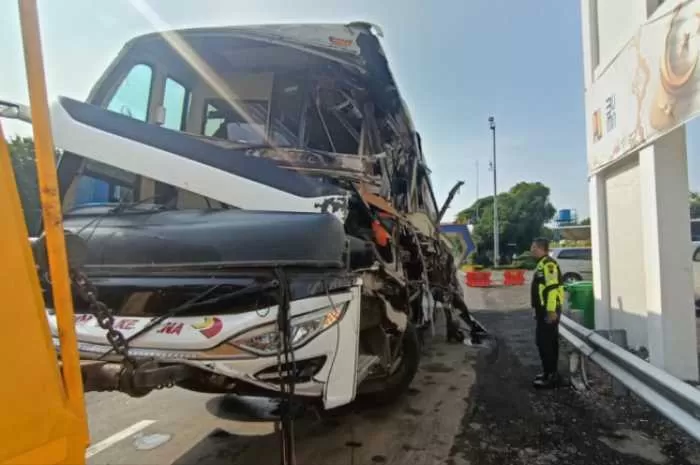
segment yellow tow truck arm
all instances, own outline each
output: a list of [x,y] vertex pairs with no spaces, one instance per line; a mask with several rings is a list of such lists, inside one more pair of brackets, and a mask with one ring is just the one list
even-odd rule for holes
[[0,417],[0,464],[85,464],[85,450],[89,442],[69,276],[47,99],[36,0],[18,0],[36,152],[36,161],[48,256],[59,334],[62,363],[59,367],[46,316],[36,270],[5,136],[0,128],[0,227],[3,235],[0,244],[0,293],[4,300],[0,330],[0,363],[3,373],[0,394],[2,413]]

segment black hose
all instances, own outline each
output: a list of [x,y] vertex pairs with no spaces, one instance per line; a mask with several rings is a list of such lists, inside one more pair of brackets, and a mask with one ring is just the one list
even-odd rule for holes
[[[274,271],[279,284],[277,325],[281,334],[281,347],[278,353],[278,364],[283,364],[290,376],[281,376],[280,381],[281,400],[280,409],[280,421],[281,465],[295,465],[294,430],[292,406],[294,391],[294,377],[296,369],[291,343],[290,306],[290,292],[288,279],[283,269],[279,268]],[[283,363],[280,358],[284,359]]]

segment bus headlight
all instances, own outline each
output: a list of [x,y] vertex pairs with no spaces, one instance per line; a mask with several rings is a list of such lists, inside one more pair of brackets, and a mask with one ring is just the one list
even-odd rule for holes
[[[341,320],[344,314],[348,304],[337,307],[328,307],[292,318],[290,322],[290,343],[293,350],[305,344]],[[234,338],[230,343],[242,349],[263,356],[275,355],[281,347],[281,335],[275,324],[268,324],[244,333]]]

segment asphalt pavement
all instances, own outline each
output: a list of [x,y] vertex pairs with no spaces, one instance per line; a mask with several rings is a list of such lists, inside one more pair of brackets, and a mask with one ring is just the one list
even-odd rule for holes
[[88,451],[88,464],[158,464],[173,463],[175,459],[186,453],[200,439],[218,428],[224,428],[234,434],[242,435],[259,434],[268,434],[273,431],[272,425],[265,423],[243,423],[227,420],[221,420],[209,413],[206,405],[216,396],[194,393],[177,388],[172,388],[155,392],[143,398],[132,398],[122,393],[87,393],[86,400],[91,438],[91,447]]
[[[475,377],[473,363],[467,360],[467,352],[477,352],[464,346],[435,341],[425,351],[420,372],[407,395],[389,406],[381,408],[359,403],[319,417],[309,413],[295,421],[298,464],[320,465],[357,463],[428,464],[442,463],[449,454],[453,438],[458,434]],[[179,389],[170,389],[153,393],[141,399],[132,399],[125,395],[96,393],[88,395],[87,402],[92,443],[88,464],[199,464],[212,465],[278,463],[279,452],[273,423],[260,422],[252,423],[219,419],[209,412],[220,402],[221,396],[196,394]]]
[[[484,305],[474,309],[474,315],[499,339],[498,352],[479,358],[475,366],[476,380],[469,399],[470,407],[463,420],[463,426],[454,442],[449,463],[453,465],[499,464],[522,465],[563,463],[569,465],[691,465],[700,464],[700,449],[694,440],[632,395],[617,397],[613,394],[610,376],[592,364],[587,363],[592,389],[582,393],[565,386],[553,391],[536,391],[531,386],[532,377],[541,370],[534,338],[535,323],[532,310],[528,308],[527,287],[488,288],[479,292]],[[567,373],[567,354],[572,349],[563,340],[560,352],[560,373]]]
[[[382,409],[357,403],[329,414],[317,415],[309,411],[295,421],[296,453],[298,465],[372,464],[463,465],[537,464],[564,463],[573,465],[644,464],[679,465],[700,464],[700,452],[697,445],[634,398],[613,398],[607,378],[595,373],[595,390],[583,394],[564,388],[554,392],[535,392],[530,386],[531,377],[539,370],[533,339],[533,319],[527,307],[527,288],[469,289],[468,302],[483,324],[498,338],[498,345],[481,348],[446,343],[441,331],[426,344],[421,368],[407,395]],[[236,465],[279,463],[278,441],[273,423],[236,421],[211,414],[221,407],[222,396],[198,394],[175,388],[158,391],[138,400],[118,393],[89,393],[86,398],[91,435],[88,463],[92,465],[113,464]]]
[[[444,321],[437,320],[435,336],[428,335],[419,371],[407,395],[391,404],[381,408],[361,402],[327,413],[306,412],[295,423],[297,464],[315,465],[380,463],[401,464],[441,464],[447,459],[467,408],[469,395],[475,380],[474,365],[482,349],[458,344],[448,344],[444,335]],[[121,393],[88,393],[86,399],[91,437],[88,461],[90,465],[121,464],[230,465],[279,463],[278,439],[273,422],[252,422],[223,419],[211,412],[220,412],[224,396],[199,394],[176,388],[154,392],[142,398],[131,398]]]

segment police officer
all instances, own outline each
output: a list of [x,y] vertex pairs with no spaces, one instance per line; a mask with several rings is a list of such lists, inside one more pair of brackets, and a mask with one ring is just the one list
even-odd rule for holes
[[534,380],[533,385],[538,388],[552,388],[557,386],[559,382],[558,367],[559,343],[559,322],[564,296],[563,281],[559,266],[555,260],[549,256],[549,241],[544,238],[538,238],[533,241],[530,249],[533,256],[537,259],[537,263],[531,287],[531,304],[535,311],[536,325],[536,341],[544,373],[539,374]]

